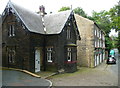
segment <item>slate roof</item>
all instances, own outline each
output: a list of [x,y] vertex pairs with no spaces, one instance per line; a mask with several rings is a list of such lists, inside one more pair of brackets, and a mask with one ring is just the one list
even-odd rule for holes
[[42,19],[41,16],[36,13],[34,13],[25,9],[26,8],[21,7],[17,5],[12,2],[13,3],[9,2],[9,4],[12,8],[20,18],[28,29],[29,31],[37,33],[45,34],[44,30],[43,29]]
[[59,34],[62,30],[64,26],[67,21],[67,20],[71,13],[71,10],[67,10],[69,11],[58,12],[60,13],[47,15],[44,17],[44,19],[46,30],[46,34]]
[[69,17],[72,11],[71,10],[67,11],[60,12],[56,14],[45,15],[43,18],[44,19],[44,23],[46,30],[45,32],[44,30],[42,18],[40,14],[34,13],[25,9],[25,8],[19,6],[10,1],[9,2],[8,4],[13,8],[15,12],[23,22],[30,32],[40,33],[41,34],[57,34],[61,33],[62,30],[64,26],[67,21],[67,20]]

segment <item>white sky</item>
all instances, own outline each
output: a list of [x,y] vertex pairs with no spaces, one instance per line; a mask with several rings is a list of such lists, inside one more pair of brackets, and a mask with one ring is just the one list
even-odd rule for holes
[[109,35],[109,36],[113,36],[118,37],[118,32],[117,32],[113,29],[111,29],[111,31]]
[[[89,15],[91,15],[91,13],[93,10],[98,12],[102,10],[107,10],[107,11],[115,5],[120,0],[10,0],[15,3],[16,3],[21,6],[35,12],[39,10],[39,6],[42,5],[44,5],[46,9],[47,14],[48,13],[52,12],[55,13],[63,6],[71,6],[72,4],[73,9],[77,7],[79,7],[83,8],[84,11]],[[6,5],[9,0],[0,0],[0,14],[2,13]]]

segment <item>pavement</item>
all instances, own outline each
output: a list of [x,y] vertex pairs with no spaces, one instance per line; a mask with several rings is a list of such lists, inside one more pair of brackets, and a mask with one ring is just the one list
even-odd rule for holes
[[[49,82],[49,80],[38,77],[33,77],[32,75],[24,73],[24,72],[13,70],[3,70],[2,73],[2,85],[5,86],[20,86],[24,88],[28,88],[29,85],[29,87],[32,86],[38,86],[44,88],[42,87],[47,88],[48,88],[53,85],[50,84],[52,84],[50,80]],[[6,88],[8,87],[4,87],[2,88]]]

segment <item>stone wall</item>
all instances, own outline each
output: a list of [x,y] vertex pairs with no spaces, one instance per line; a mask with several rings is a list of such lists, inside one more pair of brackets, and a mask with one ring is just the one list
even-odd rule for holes
[[93,36],[94,31],[93,30],[94,26],[94,22],[91,21],[87,19],[75,14],[75,16],[79,32],[80,32],[81,37],[81,41],[77,41],[78,48],[76,49],[78,49],[77,56],[78,60],[77,58],[78,64],[78,66],[84,66],[91,67],[93,64],[94,55],[93,54],[94,47],[93,45],[94,43],[93,42],[94,34]]
[[88,19],[81,16],[75,14],[75,16],[79,32],[80,32],[81,37],[81,41],[77,41],[78,48],[76,49],[78,50],[77,54],[77,58],[78,66],[93,67],[97,66],[98,65],[104,61],[105,53],[105,39],[104,35],[105,37],[104,33],[99,27],[96,23]]

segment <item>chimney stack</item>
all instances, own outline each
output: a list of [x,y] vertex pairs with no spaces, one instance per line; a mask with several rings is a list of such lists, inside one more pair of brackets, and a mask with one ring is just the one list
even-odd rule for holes
[[45,12],[45,8],[42,4],[39,8],[41,16],[43,16],[48,13]]

